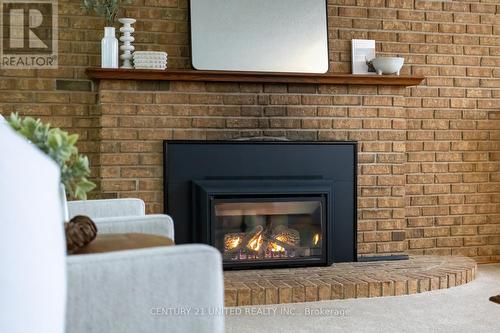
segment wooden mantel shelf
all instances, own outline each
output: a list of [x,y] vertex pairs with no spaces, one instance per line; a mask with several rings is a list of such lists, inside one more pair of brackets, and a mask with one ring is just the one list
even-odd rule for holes
[[85,71],[91,79],[102,80],[140,80],[185,81],[226,82],[278,83],[313,84],[326,84],[345,85],[349,84],[360,85],[380,85],[403,86],[414,86],[420,84],[424,77],[418,76],[373,75],[334,74],[336,73],[319,74],[285,73],[247,72],[217,71],[189,70],[168,69],[164,70],[121,69],[89,68]]

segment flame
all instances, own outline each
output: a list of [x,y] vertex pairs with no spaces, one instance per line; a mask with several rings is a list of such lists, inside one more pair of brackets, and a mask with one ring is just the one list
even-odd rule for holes
[[284,235],[280,235],[276,237],[276,240],[283,242],[286,242],[287,241],[287,237]]
[[242,241],[242,238],[240,237],[233,237],[228,240],[227,240],[226,244],[226,248],[229,250],[233,249],[239,246]]
[[285,250],[285,248],[281,246],[276,244],[277,243],[271,243],[270,245],[271,249],[269,249],[273,252],[284,252]]
[[250,240],[247,246],[250,249],[256,251],[258,251],[263,242],[261,233],[259,233],[257,237],[257,235],[252,238],[252,240]]
[[318,244],[320,239],[320,236],[317,232],[313,237],[313,244],[316,245]]

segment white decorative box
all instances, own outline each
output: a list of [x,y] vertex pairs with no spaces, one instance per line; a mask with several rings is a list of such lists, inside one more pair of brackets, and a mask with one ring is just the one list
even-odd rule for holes
[[158,69],[162,70],[167,68],[167,64],[168,56],[166,52],[148,51],[137,51],[133,53],[134,68],[139,69]]

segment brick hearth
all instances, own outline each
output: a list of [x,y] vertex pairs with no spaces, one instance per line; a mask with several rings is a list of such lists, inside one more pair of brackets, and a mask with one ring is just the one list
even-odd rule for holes
[[232,306],[294,303],[338,299],[408,295],[433,290],[449,288],[470,282],[475,278],[477,266],[473,259],[462,257],[416,256],[407,261],[344,263],[328,267],[234,271],[228,271],[224,272],[225,286],[225,306]]

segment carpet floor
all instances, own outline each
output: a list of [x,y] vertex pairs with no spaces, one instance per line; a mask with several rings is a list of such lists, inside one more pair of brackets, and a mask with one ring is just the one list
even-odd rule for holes
[[489,297],[500,293],[500,264],[480,265],[476,279],[470,283],[449,289],[437,290],[416,295],[327,301],[316,302],[227,308],[226,313],[226,333],[267,332],[312,332],[316,333],[329,332],[466,332],[500,332],[500,305],[489,301]]

